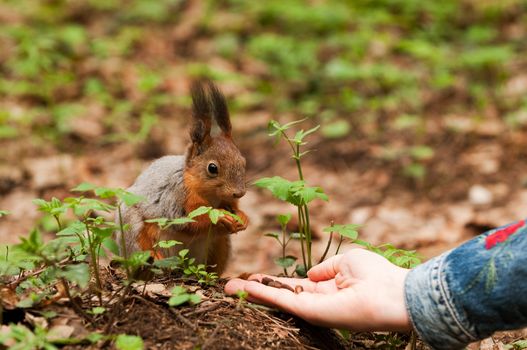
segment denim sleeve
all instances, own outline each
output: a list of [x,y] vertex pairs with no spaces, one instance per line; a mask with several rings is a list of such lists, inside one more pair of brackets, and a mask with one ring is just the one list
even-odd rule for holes
[[405,282],[405,296],[407,309],[414,327],[422,339],[435,349],[459,349],[471,342],[488,337],[495,331],[521,328],[527,326],[527,226],[524,220],[489,231],[452,250],[432,259],[410,271]]

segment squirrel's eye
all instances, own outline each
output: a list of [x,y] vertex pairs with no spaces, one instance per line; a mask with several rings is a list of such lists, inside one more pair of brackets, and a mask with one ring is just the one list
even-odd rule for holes
[[219,175],[218,174],[218,167],[217,165],[213,163],[209,163],[207,169],[208,173],[213,176]]

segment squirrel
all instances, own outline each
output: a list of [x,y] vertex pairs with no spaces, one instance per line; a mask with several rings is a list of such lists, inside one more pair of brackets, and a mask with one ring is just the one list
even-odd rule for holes
[[[132,193],[141,196],[145,199],[132,207],[120,206],[122,223],[128,224],[123,237],[118,232],[117,240],[122,248],[123,238],[127,254],[137,251],[150,251],[155,260],[176,255],[182,248],[188,248],[190,256],[196,259],[196,263],[205,263],[212,266],[212,270],[220,275],[225,270],[231,251],[230,234],[245,230],[248,224],[248,216],[238,208],[238,200],[246,194],[245,172],[246,162],[240,151],[233,141],[231,133],[232,127],[225,97],[217,87],[210,81],[193,82],[191,87],[192,105],[192,123],[190,127],[190,141],[185,155],[175,155],[165,156],[156,160],[140,174],[133,185],[126,190]],[[144,220],[159,218],[173,219],[183,217],[201,206],[207,206],[220,209],[225,209],[235,214],[241,219],[241,223],[227,215],[222,216],[216,225],[211,224],[209,217],[205,214],[194,218],[195,222],[177,225],[161,230],[156,223],[148,223]],[[165,249],[153,249],[158,240],[175,240],[184,243]],[[211,133],[213,117],[221,132],[213,137]],[[208,243],[207,238],[210,225],[212,225],[212,237]]]

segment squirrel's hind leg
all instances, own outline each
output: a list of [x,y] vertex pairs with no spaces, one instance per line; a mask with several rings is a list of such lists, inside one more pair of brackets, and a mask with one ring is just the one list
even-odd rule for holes
[[[144,223],[144,220],[138,209],[134,207],[127,207],[121,204],[122,224],[128,226],[122,234],[119,228],[116,234],[116,240],[119,246],[119,251],[122,257],[125,255],[123,248],[123,239],[126,251],[126,256],[130,256],[134,252],[144,250],[149,250],[153,245],[146,249],[143,249],[143,245],[146,245],[149,241],[144,234],[151,234],[152,230],[148,223]],[[116,222],[119,227],[120,224],[119,217],[116,217]]]
[[220,275],[224,272],[227,266],[227,263],[230,257],[231,244],[229,235],[224,234],[219,234],[214,237],[213,243],[209,249],[209,252],[207,264],[216,266],[211,269],[219,275]]

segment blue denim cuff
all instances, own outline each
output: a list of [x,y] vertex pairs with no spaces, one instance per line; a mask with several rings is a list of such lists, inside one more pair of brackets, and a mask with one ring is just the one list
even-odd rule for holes
[[405,300],[412,324],[420,337],[430,346],[434,349],[455,349],[462,348],[467,344],[476,340],[475,331],[469,324],[467,317],[462,310],[455,305],[455,297],[451,293],[445,277],[444,266],[448,253],[445,253],[417,267],[409,272],[405,281]]

